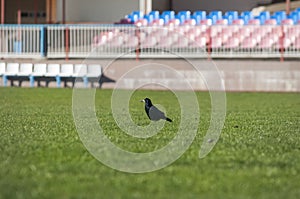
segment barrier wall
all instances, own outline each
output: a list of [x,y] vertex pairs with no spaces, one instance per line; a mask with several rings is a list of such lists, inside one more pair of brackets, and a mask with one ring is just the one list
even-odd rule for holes
[[0,28],[0,58],[84,58],[88,57],[99,58],[114,58],[118,57],[129,58],[173,58],[182,56],[192,58],[285,58],[298,58],[300,54],[300,25],[216,25],[210,26],[206,25],[192,26],[187,25],[177,26],[162,26],[140,27],[129,25],[2,25]]

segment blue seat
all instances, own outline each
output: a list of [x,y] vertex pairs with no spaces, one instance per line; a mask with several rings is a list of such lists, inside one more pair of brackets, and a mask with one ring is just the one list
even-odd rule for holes
[[202,20],[200,16],[199,15],[197,16],[192,15],[191,18],[192,20],[193,18],[196,22],[196,25],[199,25],[201,20]]
[[165,15],[169,16],[169,19],[174,19],[175,17],[175,12],[173,11],[163,11],[161,15],[165,16]]
[[196,18],[202,20],[206,19],[206,11],[195,11],[193,14],[194,17],[198,17]]
[[238,12],[236,11],[227,11],[224,16],[232,16],[233,20],[238,19]]
[[146,19],[148,23],[148,24],[153,22],[154,18],[154,16],[149,14],[150,15],[144,15],[144,19]]
[[137,14],[133,14],[135,15],[131,14],[126,17],[130,20],[130,22],[136,23],[134,22],[138,21],[138,19],[139,19]]
[[265,20],[271,19],[270,18],[270,12],[268,11],[263,11],[263,13],[262,11],[258,17],[258,19],[259,19],[261,24],[264,24]]
[[254,19],[253,14],[251,11],[245,11],[243,12],[242,12],[239,18],[243,20],[244,20],[245,24],[247,25],[249,20]]
[[144,13],[141,11],[134,11],[130,14],[133,15],[137,15],[138,19],[142,19],[144,17]]
[[218,20],[216,15],[208,15],[207,19],[210,19],[212,23],[212,25],[215,25]]
[[153,17],[153,19],[159,19],[159,11],[151,11],[148,15]]
[[214,10],[216,11],[211,11],[209,14],[209,16],[215,16],[217,20],[223,19],[222,18],[222,11]]
[[300,12],[300,6],[299,8],[297,8],[293,11]]
[[294,24],[297,24],[300,18],[299,16],[300,12],[299,13],[294,11],[292,12],[286,17],[293,20]]
[[180,16],[184,16],[185,20],[190,19],[191,15],[191,12],[189,11],[179,11],[177,15]]
[[275,19],[277,24],[277,25],[281,24],[281,20],[279,16],[277,15],[273,15],[269,18],[271,19]]
[[228,13],[227,11],[223,17],[223,19],[227,19],[228,23],[228,24],[232,24],[233,20],[238,19],[238,12],[236,11],[228,11]]
[[281,24],[281,21],[286,19],[287,17],[287,16],[285,11],[277,11],[273,13],[272,17],[275,17],[277,21],[277,24]]

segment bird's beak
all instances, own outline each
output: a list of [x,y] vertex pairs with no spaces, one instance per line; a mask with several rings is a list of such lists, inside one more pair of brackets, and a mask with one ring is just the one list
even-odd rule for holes
[[145,100],[144,99],[139,102],[144,102],[145,104]]

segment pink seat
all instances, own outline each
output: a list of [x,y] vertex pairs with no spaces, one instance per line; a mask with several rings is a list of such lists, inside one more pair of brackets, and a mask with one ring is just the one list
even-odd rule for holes
[[195,26],[196,24],[196,20],[194,19],[189,19],[184,21],[184,25],[186,25]]
[[173,47],[180,48],[184,48],[190,46],[188,45],[189,43],[188,39],[187,39],[183,37],[184,38],[179,38],[178,42],[174,43],[173,46]]
[[148,21],[145,19],[139,19],[139,20],[135,22],[135,25],[140,27],[141,26],[147,26],[148,25]]
[[168,23],[167,25],[170,26],[179,26],[180,25],[180,21],[177,19],[171,19]]
[[228,41],[224,46],[224,47],[229,48],[235,48],[239,47],[239,43],[240,43],[239,39],[234,37],[231,37]]
[[207,42],[207,38],[203,36],[199,36],[201,37],[197,37],[196,36],[195,41],[191,41],[189,45],[191,47],[195,47],[202,48],[206,47]]
[[165,47],[163,48],[171,47],[173,42],[171,37],[163,37],[160,42],[159,42],[157,46],[160,47]]
[[285,19],[281,21],[281,24],[284,25],[293,25],[294,23],[292,19]]
[[138,37],[134,36],[133,36],[129,38],[128,37],[127,43],[126,41],[125,46],[130,48],[135,47],[139,46],[138,45]]
[[252,19],[248,21],[248,25],[260,25],[260,21],[257,19]]
[[141,47],[144,48],[149,48],[154,47],[157,43],[157,42],[156,38],[152,36],[148,36],[142,43],[141,41]]
[[123,45],[124,40],[122,36],[116,36],[118,37],[114,37],[108,44],[112,47],[119,47]]
[[294,48],[299,49],[300,49],[300,38],[298,37],[295,41],[293,45]]
[[277,25],[277,21],[274,19],[267,19],[266,21],[265,19],[264,25]]
[[154,19],[150,25],[153,26],[163,26],[164,24],[164,20],[162,19],[155,19],[155,21]]
[[213,37],[211,43],[211,47],[214,48],[218,48],[222,47],[222,38],[220,37]]
[[263,38],[259,43],[259,47],[264,49],[268,49],[273,47],[274,43],[275,43],[273,39],[269,37],[265,37],[267,38]]
[[244,20],[240,19],[237,19],[232,21],[232,25],[244,25]]
[[244,48],[252,48],[256,47],[257,43],[257,41],[253,38],[249,37],[247,38],[241,43],[241,47]]
[[209,26],[212,25],[212,20],[210,19],[204,19],[206,20],[201,20],[200,23],[200,25],[205,25]]
[[216,25],[228,25],[228,20],[226,19],[220,19],[216,21]]

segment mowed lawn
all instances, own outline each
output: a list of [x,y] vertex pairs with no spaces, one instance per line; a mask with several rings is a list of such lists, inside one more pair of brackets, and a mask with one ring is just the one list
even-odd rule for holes
[[[227,115],[225,124],[219,140],[214,149],[203,159],[198,158],[199,150],[210,121],[210,104],[209,93],[199,91],[197,95],[201,111],[201,119],[197,135],[191,146],[179,159],[169,166],[158,171],[141,174],[125,173],[111,169],[94,158],[84,147],[76,130],[72,114],[72,89],[54,89],[38,88],[34,89],[18,88],[0,88],[0,199],[17,198],[159,198],[263,198],[281,198],[292,199],[300,198],[300,94],[290,93],[227,93]],[[118,128],[113,118],[110,107],[111,90],[97,90],[96,97],[96,109],[97,115],[103,129],[112,142],[128,151],[139,152],[149,152],[162,147],[175,137],[180,121],[180,111],[179,104],[174,94],[164,91],[136,91],[130,101],[130,111],[133,121],[140,125],[147,125],[149,122],[140,99],[147,97],[151,98],[155,103],[163,105],[167,112],[168,116],[174,120],[173,124],[168,123],[164,129],[156,135],[148,139],[139,139],[131,137]]]

